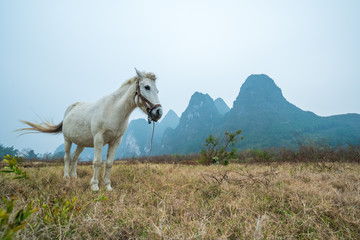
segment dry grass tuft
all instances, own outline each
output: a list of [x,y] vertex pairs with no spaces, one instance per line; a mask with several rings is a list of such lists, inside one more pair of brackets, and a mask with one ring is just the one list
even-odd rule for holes
[[106,192],[103,187],[99,193],[92,193],[88,186],[92,172],[91,166],[79,166],[79,179],[63,180],[62,176],[63,166],[30,167],[26,169],[32,181],[14,180],[0,173],[0,195],[6,197],[16,197],[20,208],[32,201],[39,210],[32,217],[29,224],[17,237],[21,239],[240,239],[360,239],[360,165],[353,163],[313,163],[233,164],[227,166],[212,166],[168,164],[149,164],[147,168],[145,164],[128,164],[116,163],[112,171],[113,192]]

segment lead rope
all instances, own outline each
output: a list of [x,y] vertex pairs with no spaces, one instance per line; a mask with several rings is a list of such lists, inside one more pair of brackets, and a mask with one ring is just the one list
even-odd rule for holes
[[151,144],[149,153],[146,163],[145,168],[141,173],[139,176],[139,178],[134,182],[137,183],[138,183],[142,177],[145,171],[147,170],[150,159],[151,154],[153,145],[153,140],[155,128],[155,123],[153,120],[153,129],[151,139]]
[[153,129],[151,139],[151,144],[150,151],[148,157],[147,162],[149,162],[151,153],[152,152],[153,144],[153,140],[155,128],[155,123],[153,120]]

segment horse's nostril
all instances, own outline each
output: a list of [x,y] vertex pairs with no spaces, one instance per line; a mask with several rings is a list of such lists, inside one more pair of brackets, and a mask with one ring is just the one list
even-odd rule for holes
[[161,116],[162,114],[162,109],[160,108],[158,108],[156,112],[158,116]]

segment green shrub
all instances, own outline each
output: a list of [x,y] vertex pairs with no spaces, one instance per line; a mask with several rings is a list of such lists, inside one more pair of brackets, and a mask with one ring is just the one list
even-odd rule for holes
[[[201,149],[200,158],[200,163],[205,165],[216,164],[228,165],[230,160],[231,159],[235,158],[236,154],[236,148],[234,148],[235,144],[239,141],[243,140],[245,137],[239,136],[243,130],[238,130],[234,132],[225,132],[225,136],[222,138],[216,138],[211,134],[205,141],[204,147]],[[228,149],[231,148],[231,150]]]
[[270,151],[263,150],[257,149],[258,150],[253,150],[252,155],[253,153],[253,159],[257,161],[262,161],[269,162],[273,160],[273,153]]
[[45,224],[50,224],[63,225],[67,224],[70,220],[72,215],[76,216],[80,211],[82,207],[76,207],[77,198],[75,196],[71,199],[67,199],[64,197],[60,197],[56,198],[56,197],[48,201],[44,202],[39,199],[40,211],[40,217]]
[[0,172],[7,173],[11,173],[15,174],[14,179],[27,178],[28,178],[26,172],[21,169],[18,165],[18,160],[21,160],[21,158],[9,155],[5,155],[3,161],[7,162],[9,166],[5,166],[3,170],[0,170]]
[[32,204],[31,203],[27,205],[24,209],[21,209],[14,214],[13,215],[14,203],[14,199],[8,200],[7,199],[3,197],[2,199],[4,204],[5,204],[5,208],[0,208],[0,231],[1,233],[0,238],[3,239],[12,239],[15,234],[20,230],[25,227],[28,222],[26,220],[34,213],[39,209],[32,208]]
[[[13,215],[13,211],[15,206],[14,201],[16,200],[12,199],[8,200],[8,199],[2,196],[2,200],[5,206],[4,208],[0,208],[0,239],[12,239],[15,234],[20,230],[25,227],[28,222],[26,220],[34,213],[39,209],[32,208],[32,203],[28,204],[24,209],[21,209],[14,214]],[[2,160],[9,164],[3,168],[0,172],[14,174],[13,179],[28,179],[26,172],[21,169],[18,165],[18,158],[8,155]]]

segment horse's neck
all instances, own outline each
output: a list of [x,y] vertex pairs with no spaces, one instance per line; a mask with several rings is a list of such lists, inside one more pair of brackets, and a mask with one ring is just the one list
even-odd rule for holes
[[128,86],[123,86],[121,87],[111,94],[108,96],[112,99],[107,103],[112,105],[110,106],[112,113],[116,115],[120,121],[126,121],[129,117],[130,115],[136,107],[135,100],[135,87],[132,85],[126,85]]

